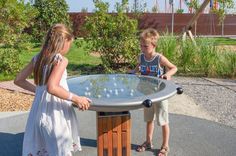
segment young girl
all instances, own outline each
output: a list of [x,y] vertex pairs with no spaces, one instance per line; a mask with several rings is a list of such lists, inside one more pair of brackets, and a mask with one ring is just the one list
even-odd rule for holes
[[[38,155],[47,156],[47,155],[54,156],[71,156],[73,151],[80,150],[81,147],[78,133],[76,116],[72,104],[73,103],[83,110],[87,110],[90,105],[90,101],[88,98],[79,96],[69,92],[66,79],[67,77],[67,73],[66,68],[68,64],[68,60],[64,56],[68,51],[73,40],[73,36],[63,24],[55,24],[48,32],[42,49],[31,61],[17,76],[14,82],[17,85],[29,91],[35,92],[35,97],[29,115],[24,136],[23,147],[23,156],[34,156]],[[35,85],[25,79],[33,73]]]
[[[155,51],[159,37],[159,36],[158,32],[154,29],[151,28],[144,30],[141,35],[140,45],[141,47],[142,53],[139,57],[138,65],[136,67],[132,73],[135,73],[140,71],[142,75],[156,76],[162,78],[169,80],[170,80],[171,76],[175,74],[177,70],[176,66],[171,63],[166,57],[156,52]],[[156,117],[157,119],[157,124],[162,127],[162,136],[163,138],[162,145],[158,154],[158,156],[166,156],[169,150],[169,135],[170,131],[169,130],[168,107],[168,102],[169,101],[165,100],[158,103],[159,104],[155,104],[150,108],[144,108],[144,119],[146,123],[147,121],[146,130],[146,141],[142,144],[136,149],[138,152],[142,152],[148,149],[149,149],[153,148],[152,141],[153,134],[154,130],[154,121]],[[165,67],[169,70],[165,74],[163,71],[164,66]]]

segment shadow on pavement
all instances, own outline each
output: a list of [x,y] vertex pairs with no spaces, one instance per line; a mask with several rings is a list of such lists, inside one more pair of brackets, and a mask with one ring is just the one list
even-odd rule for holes
[[80,138],[81,144],[82,146],[93,147],[97,147],[97,145],[96,140],[92,139],[84,138]]
[[[169,156],[196,156],[200,155],[205,156],[223,156],[236,156],[236,151],[235,147],[236,143],[236,129],[217,123],[203,119],[201,119],[183,115],[170,114],[170,127],[171,131],[170,136],[170,151]],[[15,117],[18,118],[17,123],[15,118],[7,118],[0,120],[0,156],[20,156],[22,152],[22,147],[23,137],[24,133],[25,121],[27,114]],[[77,112],[79,123],[82,148],[83,148],[82,152],[75,153],[74,156],[97,156],[96,131],[96,113],[91,111],[87,111],[85,112]],[[146,125],[143,121],[143,110],[137,110],[135,111],[131,111],[132,120],[131,141],[132,142],[131,149],[132,147],[131,154],[133,156],[149,156],[155,155],[158,151],[161,145],[161,128],[155,125],[155,129],[153,139],[154,149],[149,151],[143,152],[136,152],[135,150],[138,145],[142,143],[145,139],[145,129]]]
[[13,134],[9,133],[4,133],[0,132],[0,149],[1,153],[0,155],[3,156],[21,156],[22,150],[22,146],[24,133]]

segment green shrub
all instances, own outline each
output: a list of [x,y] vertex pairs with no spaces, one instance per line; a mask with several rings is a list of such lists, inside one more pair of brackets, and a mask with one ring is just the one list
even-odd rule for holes
[[[99,2],[95,2],[96,10],[94,14],[86,18],[86,22],[83,28],[88,33],[85,39],[89,46],[88,49],[93,52],[94,50],[100,54],[103,64],[108,70],[117,69],[125,65],[129,64],[133,65],[137,60],[137,56],[140,51],[139,48],[139,42],[137,36],[137,20],[131,19],[125,14],[121,11],[124,9],[117,8],[118,14],[108,14],[108,3],[97,1]],[[123,7],[122,5],[119,7]]]
[[68,12],[67,14],[69,8],[65,0],[34,0],[33,6],[38,10],[38,14],[34,21],[35,23],[33,27],[32,28],[32,33],[35,38],[36,41],[42,41],[42,40],[49,28],[53,25],[57,23],[62,23],[68,26],[72,25],[70,23]]
[[172,62],[172,63],[177,64],[178,58],[179,57],[178,50],[177,41],[175,36],[171,35],[168,33],[164,33],[163,35],[162,33],[162,37],[159,40],[157,44],[157,51],[159,51]]
[[24,33],[24,29],[30,27],[32,24],[31,20],[34,18],[37,13],[37,11],[33,9],[31,5],[29,3],[25,4],[23,0],[1,0],[0,3],[0,72],[3,73],[8,74],[12,74],[19,70],[21,64],[19,60],[19,54],[22,50],[31,48],[30,37],[28,34]]
[[221,68],[218,73],[220,74],[218,75],[221,75],[225,77],[236,78],[236,53],[234,52],[226,52],[222,54],[222,57]]
[[206,39],[202,39],[197,42],[198,48],[198,52],[196,53],[199,57],[200,58],[198,62],[197,61],[198,66],[202,72],[203,72],[205,76],[208,76],[213,77],[217,75],[217,72],[220,67],[220,61],[219,54],[218,56],[219,51],[213,42],[210,42]]
[[10,48],[0,48],[0,73],[10,74],[13,73],[17,72],[19,70],[21,63],[19,59],[19,53],[16,49]]
[[19,43],[21,40],[25,40],[26,35],[27,34],[23,33],[24,29],[31,26],[32,24],[31,20],[36,16],[37,12],[29,3],[25,4],[23,0],[1,0],[0,3],[0,44],[5,47],[11,47],[18,48]]
[[194,72],[194,70],[196,66],[197,60],[198,62],[196,54],[198,49],[196,47],[192,41],[187,40],[187,41],[182,42],[180,46],[180,55],[178,61],[178,66],[182,67],[184,73],[185,72]]

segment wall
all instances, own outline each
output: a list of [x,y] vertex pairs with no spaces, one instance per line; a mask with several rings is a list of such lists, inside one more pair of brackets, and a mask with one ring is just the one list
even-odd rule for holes
[[[141,30],[150,27],[154,28],[161,32],[167,30],[171,33],[171,27],[172,15],[169,13],[146,13],[141,15],[141,16],[137,18],[139,22],[138,27]],[[216,15],[212,14],[203,14],[197,19],[196,28],[194,24],[192,30],[193,35],[194,34],[199,35],[222,35],[222,25],[220,24],[218,19]],[[93,14],[91,13],[69,13],[70,15],[71,20],[73,21],[73,25],[74,35],[78,36],[82,36],[86,33],[85,31],[81,31],[82,26],[85,21],[86,16],[89,16]],[[193,16],[193,14],[175,14],[174,17],[174,33],[177,34],[182,34],[183,29],[187,24]],[[227,15],[224,22],[224,27],[223,31],[224,35],[236,35],[236,15]],[[128,14],[131,18],[135,18],[134,14]]]

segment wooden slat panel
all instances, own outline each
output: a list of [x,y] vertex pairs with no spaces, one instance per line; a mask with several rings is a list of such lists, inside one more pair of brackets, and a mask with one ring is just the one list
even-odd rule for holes
[[118,156],[122,156],[122,145],[121,140],[122,138],[121,137],[122,135],[121,134],[122,130],[121,129],[122,117],[118,117],[116,120],[117,124],[116,122],[117,126],[117,133],[118,141],[117,139],[118,153],[117,152]]
[[130,138],[130,115],[128,116],[123,116],[122,119],[122,127],[121,125],[122,129],[122,156],[130,156],[131,145]]
[[131,156],[131,151],[130,153],[131,149],[131,120],[129,115],[128,119],[129,118],[127,121],[127,129],[126,133],[127,137],[127,156]]
[[103,117],[101,118],[102,120],[103,133],[107,133],[108,131],[107,118]]
[[112,156],[118,156],[118,136],[116,132],[113,132],[112,135],[112,141],[113,145],[112,152]]
[[122,138],[122,142],[121,140],[122,144],[122,156],[127,156],[127,151],[128,153],[127,148],[127,133],[126,132],[122,132],[121,134]]
[[104,133],[103,136],[103,155],[101,156],[108,156],[108,133]]
[[129,116],[122,116],[122,127],[121,125],[122,131],[126,131],[127,127],[127,123],[126,123],[129,118]]
[[123,116],[107,116],[103,117],[103,116],[98,117],[98,114],[97,117],[97,126],[98,134],[97,138],[98,144],[98,156],[130,156],[131,152],[130,131],[130,114],[126,116],[122,115]]
[[108,146],[108,156],[112,156],[112,148],[113,150],[112,145],[113,147],[112,142],[112,128],[113,130],[112,125],[112,117],[107,117],[107,132]]

